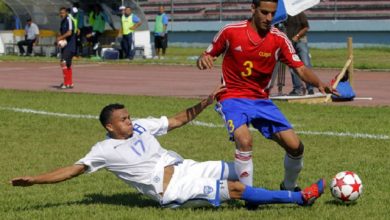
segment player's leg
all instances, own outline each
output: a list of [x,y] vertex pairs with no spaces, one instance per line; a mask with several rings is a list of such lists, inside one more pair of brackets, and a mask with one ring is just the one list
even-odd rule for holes
[[155,50],[155,57],[153,58],[158,59],[160,55],[159,37],[159,36],[154,36]]
[[264,204],[294,203],[300,205],[312,205],[316,199],[320,197],[324,191],[325,186],[325,182],[322,178],[319,181],[306,188],[303,191],[295,192],[281,190],[279,191],[268,190],[263,188],[257,188],[245,185],[237,181],[228,181],[228,187],[229,195],[230,199],[238,199],[243,200],[250,203],[259,205]]
[[304,95],[303,92],[303,86],[301,80],[298,75],[294,69],[290,68],[290,72],[292,80],[293,86],[293,90],[288,94],[291,96],[297,96]]
[[27,42],[27,55],[31,55],[33,51],[33,45],[35,41],[36,40],[29,40],[25,41]]
[[73,52],[69,49],[71,48],[65,48],[61,49],[61,67],[63,72],[64,82],[60,87],[62,89],[66,89],[71,88],[73,87],[72,76],[72,71],[71,67],[72,61],[72,56]]
[[128,58],[127,57],[127,46],[126,48],[127,44],[126,39],[126,35],[122,35],[121,43],[122,57],[124,59]]
[[25,44],[26,46],[26,40],[21,40],[23,41],[19,41],[17,44],[19,49],[19,54],[22,55],[26,52],[25,51],[23,47]]
[[129,57],[128,57],[131,61],[134,57],[135,52],[134,37],[134,33],[129,33],[128,43],[129,45]]
[[278,132],[273,135],[273,140],[275,140],[278,144],[284,148],[286,152],[284,160],[284,166],[285,172],[284,179],[281,185],[281,189],[294,190],[299,190],[297,183],[298,176],[303,167],[303,160],[304,146],[302,142],[301,142],[296,134],[292,129],[282,131]]
[[[295,70],[289,67],[291,76],[293,86],[293,90],[289,93],[289,95],[294,96],[304,95],[304,90],[302,82],[300,78]],[[299,56],[300,49],[301,48],[297,47],[297,43],[293,43],[295,44],[293,45]]]
[[166,50],[168,46],[168,34],[166,33],[163,38],[162,41],[162,56],[164,57],[166,54]]
[[240,181],[246,185],[253,186],[253,168],[252,151],[252,147],[253,143],[252,136],[249,129],[247,125],[242,125],[234,131],[234,138],[236,146],[234,164],[235,162],[235,169]]
[[74,86],[73,81],[73,77],[72,60],[75,53],[74,52],[70,52],[68,58],[67,56],[66,66],[67,64],[68,73],[67,71],[68,77],[68,81],[67,88],[73,88]]
[[182,207],[197,207],[209,205],[218,206],[223,202],[232,199],[240,199],[257,205],[262,204],[283,203],[311,204],[324,192],[325,183],[321,180],[301,192],[279,191],[272,191],[261,188],[257,188],[245,185],[238,181],[236,176],[230,174],[234,173],[233,168],[230,163],[226,163],[222,161],[214,161],[198,162],[191,160],[186,160],[174,166],[174,172],[160,202],[165,207],[175,208]]
[[60,86],[60,89],[64,89],[66,88],[67,78],[67,70],[66,61],[63,59],[61,59],[60,64],[62,70],[63,76],[63,82]]
[[256,112],[255,119],[252,120],[252,125],[256,128],[268,139],[272,139],[275,141],[286,150],[286,154],[284,162],[285,172],[285,177],[283,183],[283,190],[284,188],[292,190],[297,186],[296,182],[300,171],[303,165],[303,145],[297,136],[292,129],[291,125],[282,113],[274,103],[270,100],[256,100]]
[[235,165],[235,170],[240,181],[247,185],[253,185],[253,172],[252,149],[252,137],[248,127],[249,121],[248,115],[246,113],[251,107],[247,101],[242,99],[228,99],[218,103],[214,109],[218,112],[225,122],[225,125],[229,133],[230,139],[231,141],[235,141],[236,146],[234,163]]
[[172,176],[160,202],[162,206],[171,208],[186,207],[219,206],[221,202],[221,197],[223,202],[228,199],[227,182],[219,181],[222,179],[227,179],[229,176],[229,168],[228,164],[222,161],[214,161],[198,162],[191,160],[183,160],[181,163],[174,165],[174,171]]
[[[297,42],[295,47],[298,55],[306,67],[310,68],[312,67],[310,55],[309,48],[307,42]],[[309,84],[310,83],[305,83],[306,85],[306,89],[309,95],[310,94],[314,94],[313,85]]]

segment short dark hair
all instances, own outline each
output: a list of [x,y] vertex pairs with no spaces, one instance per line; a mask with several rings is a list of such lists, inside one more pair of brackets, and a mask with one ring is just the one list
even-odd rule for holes
[[30,17],[26,19],[26,22],[31,22],[32,20],[32,18]]
[[112,114],[115,110],[123,109],[126,107],[122,104],[114,103],[116,104],[110,104],[104,107],[101,112],[99,118],[100,121],[103,127],[105,127],[110,121]]
[[256,6],[254,7],[259,7],[261,2],[273,2],[278,3],[278,0],[252,0],[252,4]]
[[67,11],[68,9],[66,7],[62,7],[58,10],[60,11],[64,11],[63,10]]

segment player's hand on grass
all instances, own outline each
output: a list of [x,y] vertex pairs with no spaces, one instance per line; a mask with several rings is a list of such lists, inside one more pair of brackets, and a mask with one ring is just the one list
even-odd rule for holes
[[34,185],[34,178],[29,176],[24,176],[26,177],[18,177],[11,180],[10,183],[14,186],[21,186],[23,187],[30,186]]
[[207,102],[208,105],[211,105],[214,101],[218,95],[219,95],[225,91],[226,91],[226,86],[224,85],[218,85],[214,90],[208,97]]
[[213,66],[214,62],[217,58],[218,57],[213,57],[207,54],[203,53],[198,59],[197,61],[197,65],[200,70],[209,69],[211,69]]

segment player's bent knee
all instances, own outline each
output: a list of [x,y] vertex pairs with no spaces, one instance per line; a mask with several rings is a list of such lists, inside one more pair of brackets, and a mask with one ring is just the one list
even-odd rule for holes
[[237,147],[240,149],[238,150],[245,151],[251,151],[252,149],[253,141],[251,136],[247,136],[249,137],[240,137],[235,139],[237,144]]
[[293,149],[291,148],[287,150],[287,153],[294,157],[299,157],[303,155],[304,151],[304,146],[302,142],[299,142],[299,144],[297,148],[293,148]]

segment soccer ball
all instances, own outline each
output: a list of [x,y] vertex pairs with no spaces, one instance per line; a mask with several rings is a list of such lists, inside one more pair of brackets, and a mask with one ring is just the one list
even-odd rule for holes
[[61,48],[63,48],[67,45],[67,41],[65,40],[61,40],[58,42],[58,46]]
[[330,183],[330,188],[332,196],[337,200],[342,202],[347,203],[355,201],[360,197],[363,191],[363,187],[362,182],[358,175],[356,173],[349,171],[344,171],[337,174],[336,175],[332,180],[331,185]]

